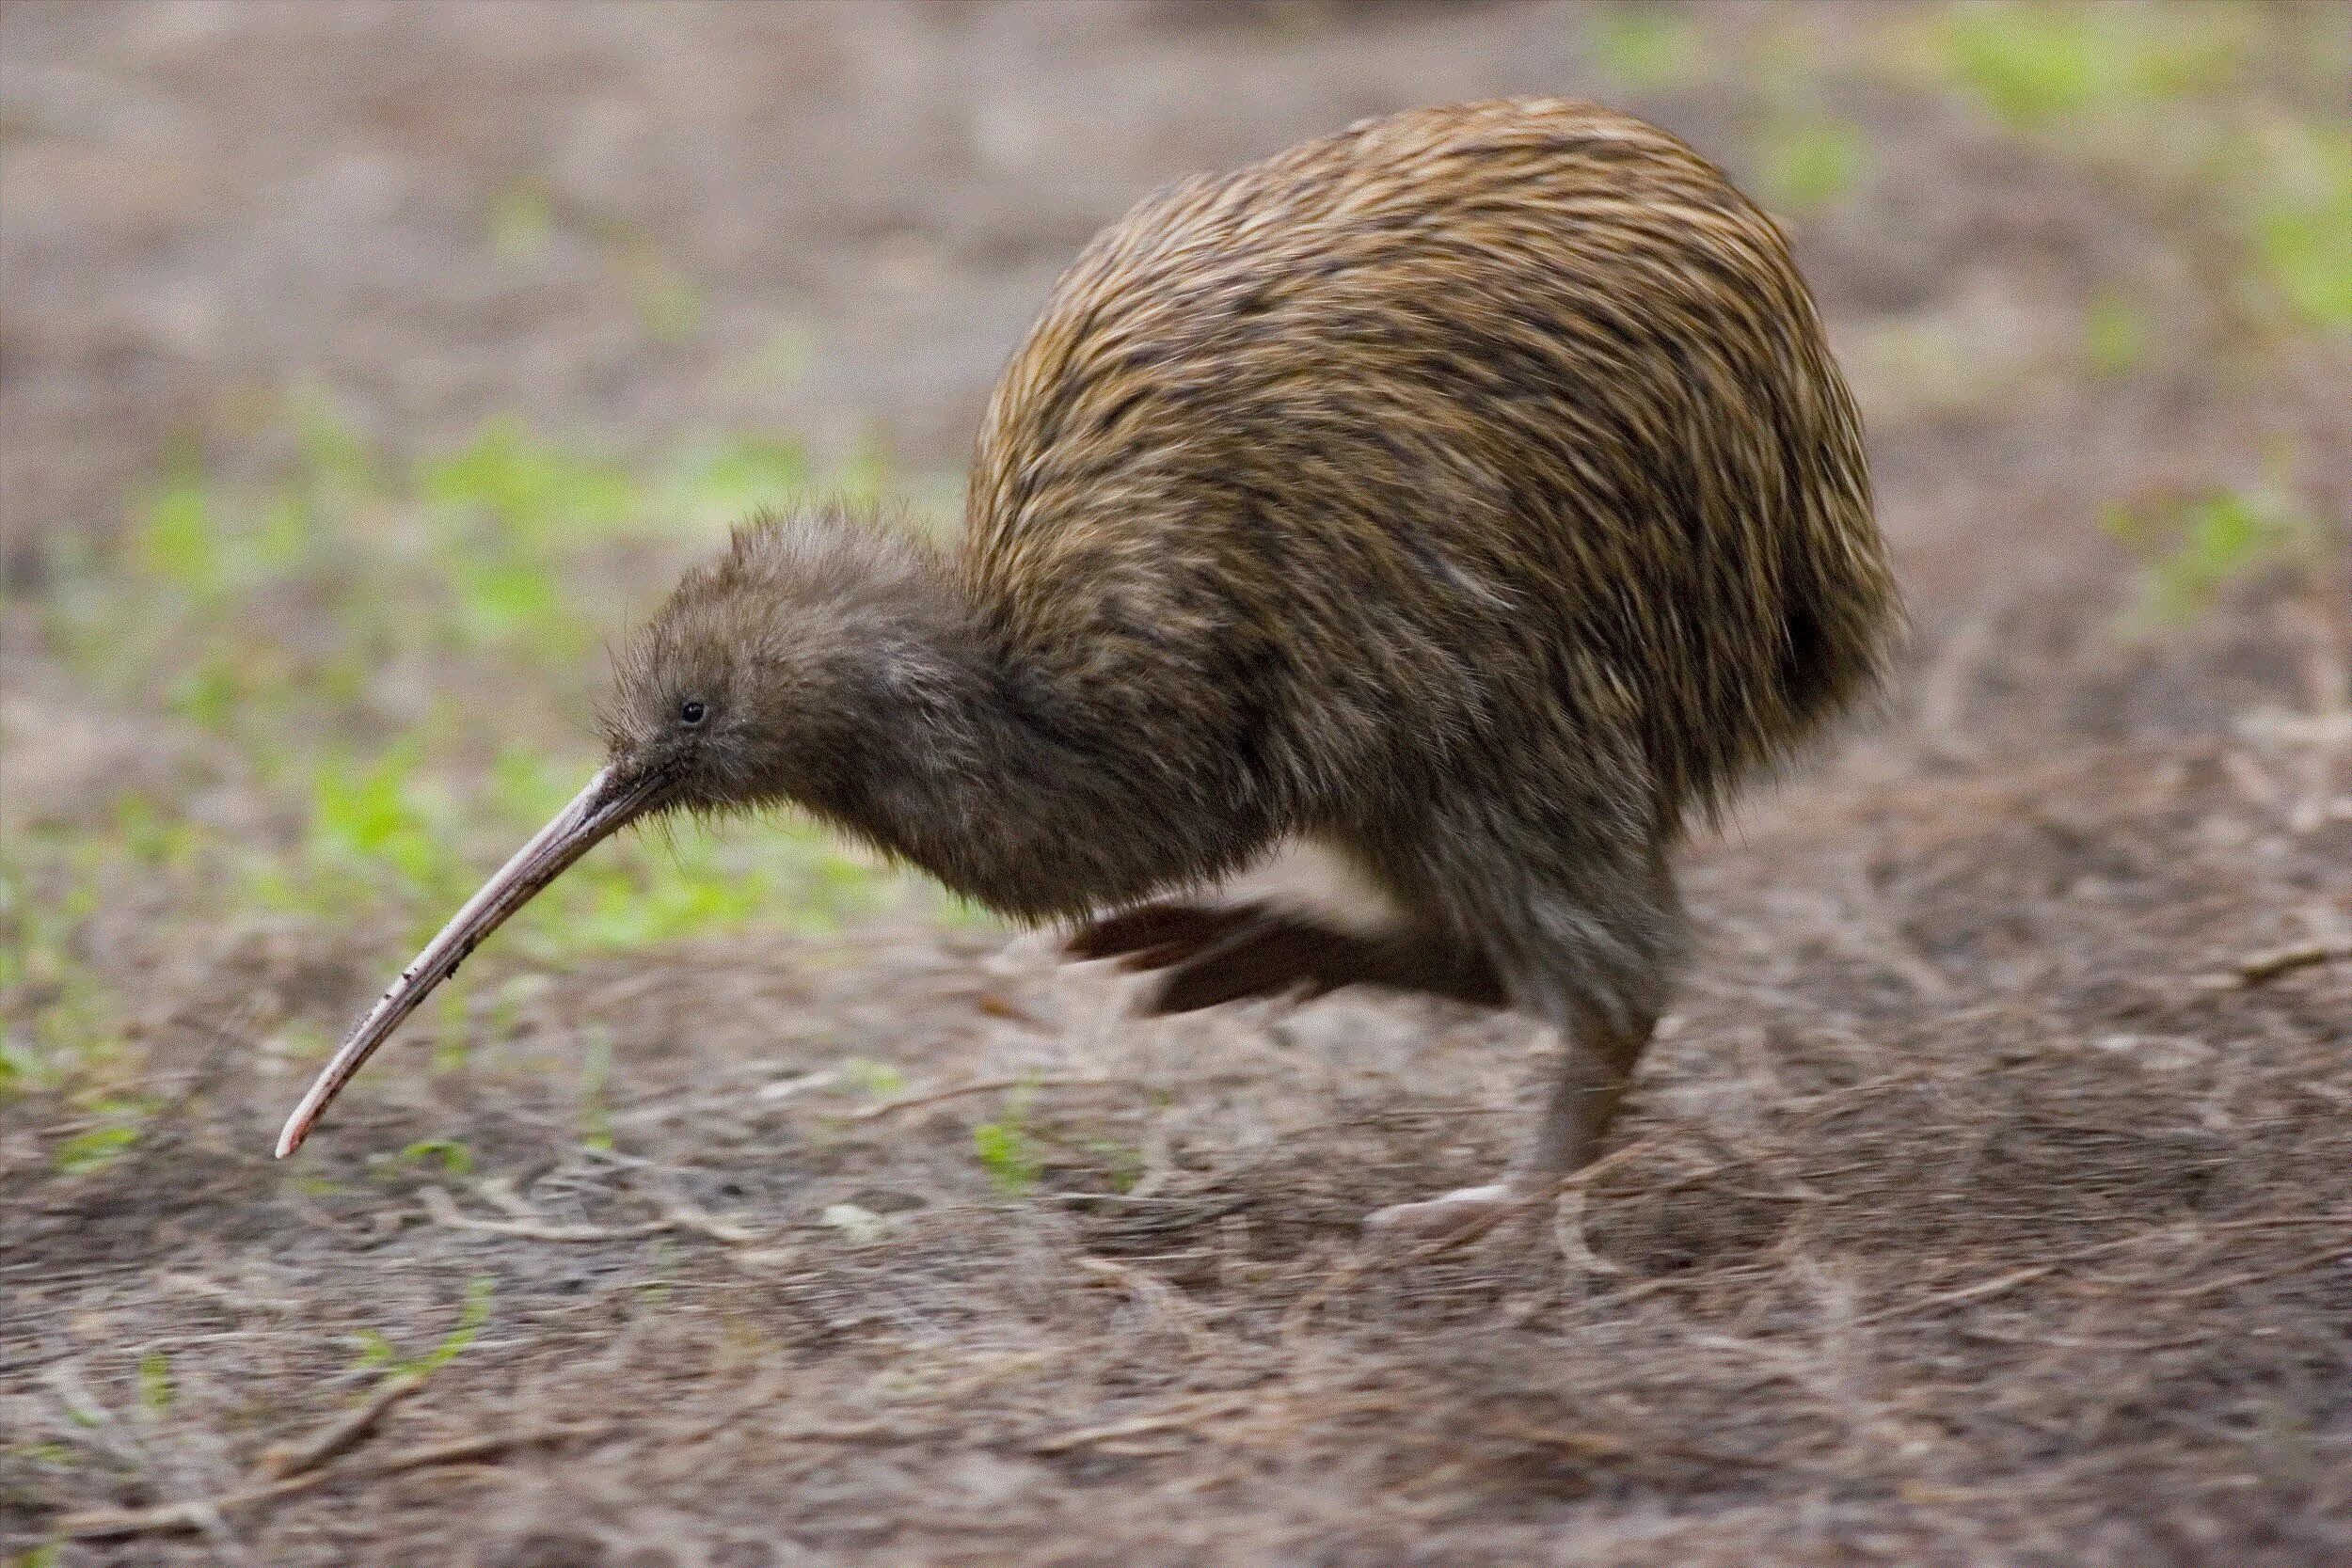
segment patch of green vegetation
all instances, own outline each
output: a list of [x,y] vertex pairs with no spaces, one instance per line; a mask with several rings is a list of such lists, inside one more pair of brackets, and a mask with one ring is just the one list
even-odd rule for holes
[[1112,1191],[1121,1194],[1129,1193],[1141,1179],[1146,1167],[1144,1152],[1136,1147],[1108,1139],[1095,1138],[1088,1141],[1087,1147],[1093,1155],[1104,1163],[1105,1180]]
[[516,538],[538,546],[562,542],[561,533],[608,534],[641,520],[646,494],[626,466],[533,436],[518,420],[501,416],[487,422],[469,444],[445,456],[428,458],[418,465],[414,489],[419,499],[465,520],[487,519]]
[[373,1329],[359,1330],[356,1337],[361,1349],[357,1364],[363,1369],[380,1369],[394,1376],[428,1376],[456,1358],[473,1343],[489,1318],[495,1283],[489,1275],[473,1275],[468,1281],[458,1321],[450,1333],[420,1357],[406,1359],[388,1337]]
[[45,1063],[26,1044],[17,1039],[12,1031],[0,1034],[0,1094],[11,1094],[21,1092],[40,1082]]
[[[585,662],[600,626],[580,568],[613,548],[666,541],[682,518],[705,534],[764,505],[787,504],[815,489],[877,488],[881,468],[870,451],[821,479],[795,443],[753,436],[693,443],[646,469],[536,436],[516,419],[494,419],[455,451],[421,457],[398,483],[366,438],[316,400],[295,400],[254,438],[257,448],[282,454],[282,472],[269,484],[230,487],[214,479],[192,444],[174,447],[161,481],[139,499],[119,562],[82,558],[72,542],[58,546],[51,622],[57,644],[82,667],[128,686],[160,673],[170,707],[216,734],[245,735],[244,713],[277,693],[261,728],[285,728],[284,692],[327,697],[346,710],[367,696],[377,670],[419,656],[486,651],[511,662],[504,694],[517,697],[556,669],[570,673]],[[332,650],[293,658],[247,617],[255,594],[294,589],[332,602],[342,639]]]
[[935,915],[941,924],[953,929],[974,931],[1005,929],[1006,919],[981,904],[943,888],[937,891]]
[[311,769],[308,791],[310,810],[304,855],[310,864],[361,882],[387,868],[400,879],[400,890],[443,899],[462,893],[469,879],[469,869],[455,855],[456,812],[446,784],[421,771],[421,745],[405,740],[370,760],[343,752],[320,757]]
[[1867,142],[1857,126],[1821,116],[1778,118],[1768,124],[1757,145],[1757,180],[1767,205],[1781,211],[1802,213],[1832,204],[1852,192],[1868,171],[1869,158]]
[[833,475],[830,489],[834,494],[850,505],[870,508],[892,504],[904,498],[894,495],[894,470],[878,438],[870,431],[855,444]]
[[2352,128],[2291,124],[2272,126],[2253,150],[2253,161],[2267,177],[2256,182],[2249,217],[2252,263],[2259,285],[2279,303],[2287,316],[2302,325],[2336,331],[2352,330]]
[[707,843],[679,846],[666,876],[650,876],[644,843],[626,845],[594,868],[541,920],[542,930],[559,909],[569,911],[561,933],[564,946],[584,949],[614,949],[740,929],[754,919],[780,889],[756,872],[739,879],[728,877]]
[[54,1085],[73,1069],[110,1057],[119,1043],[116,999],[89,970],[77,952],[81,929],[97,907],[98,894],[88,863],[90,845],[56,846],[30,833],[14,843],[0,843],[0,1096]]
[[861,1057],[844,1059],[836,1069],[838,1082],[845,1087],[875,1100],[894,1099],[904,1093],[906,1086],[905,1075],[895,1066]]
[[998,1191],[1009,1196],[1020,1196],[1034,1188],[1043,1170],[1042,1152],[1026,1125],[1025,1097],[1016,1094],[1009,1099],[1001,1117],[976,1126],[974,1135],[976,1155]]
[[672,466],[668,488],[674,505],[700,515],[715,514],[725,522],[746,517],[764,507],[781,504],[811,489],[815,478],[806,451],[799,443],[771,437],[739,436],[689,449]]
[[2249,490],[2224,490],[2111,511],[2106,520],[2108,531],[2144,562],[2145,580],[2140,602],[2130,620],[2139,627],[2185,622],[2204,610],[2228,585],[2265,569],[2295,566],[2316,560],[2323,531],[2316,518],[2280,486]]
[[576,562],[598,546],[658,534],[652,492],[628,467],[610,458],[540,438],[513,418],[489,420],[469,444],[450,454],[426,457],[416,466],[411,493],[425,520],[427,560],[409,569],[424,572],[446,597],[422,621],[450,650],[496,652],[510,663],[501,692],[510,698],[531,689],[533,673],[576,671],[595,646],[595,627],[584,611]]
[[140,506],[132,535],[135,563],[147,575],[190,593],[206,594],[217,588],[230,561],[210,485],[194,455],[184,451],[174,457],[163,481]]
[[[2231,272],[2235,303],[2260,327],[2291,333],[2352,331],[2352,134],[2340,116],[2300,114],[2262,92],[2228,92],[2246,83],[2263,31],[2256,8],[2217,4],[1984,1],[1941,7],[1900,33],[1917,43],[1927,72],[1974,98],[2004,124],[2137,189],[2177,217],[2200,272]],[[2136,335],[2122,311],[2109,305],[2086,326],[2086,359],[2096,374],[2117,374],[2136,354]],[[2275,38],[2262,61],[2265,79],[2305,64],[2310,48],[2282,59]]]
[[400,1149],[394,1158],[400,1163],[410,1164],[437,1163],[445,1174],[454,1177],[470,1176],[475,1166],[470,1148],[459,1139],[433,1138],[415,1141]]
[[173,1402],[175,1390],[167,1358],[162,1350],[151,1350],[141,1356],[136,1368],[136,1385],[138,1406],[149,1419],[158,1419],[167,1413]]
[[1586,40],[1598,68],[1612,79],[1636,90],[1663,88],[1685,82],[1693,74],[1700,52],[1696,27],[1674,7],[1623,3],[1607,7],[1593,17],[1586,30]]
[[143,792],[134,790],[119,796],[115,802],[115,826],[120,844],[135,863],[151,868],[183,869],[193,861],[203,841],[203,835],[189,821],[169,813],[169,808]]
[[[173,452],[162,480],[136,507],[130,541],[133,562],[145,577],[198,604],[294,574],[317,551],[315,493],[326,485],[328,470],[304,467],[303,476],[254,503],[230,504],[204,471],[199,452],[184,442]],[[305,460],[341,466],[358,461],[340,444],[313,432],[306,438],[320,445],[305,449]],[[305,412],[296,416],[306,433],[322,416]]]
[[[371,761],[335,752],[307,764],[308,817],[296,853],[248,867],[249,895],[265,907],[327,920],[389,900],[416,911],[411,937],[421,943],[476,886],[502,853],[554,814],[588,775],[585,765],[563,766],[516,748],[497,754],[477,795],[460,799],[441,773],[427,770],[421,744],[404,740]],[[830,928],[843,914],[874,906],[881,892],[875,872],[811,833],[734,842],[691,830],[626,836],[581,863],[519,914],[507,940],[542,959],[738,931],[765,919],[809,930]],[[463,1008],[437,1015],[453,1035],[465,1024]]]
[[2243,24],[2229,6],[2165,7],[2042,0],[2036,4],[1987,3],[1950,7],[1938,13],[1929,31],[1932,58],[1944,72],[2012,128],[2042,128],[2086,116],[2144,105],[2231,85],[2244,69],[2246,40]]
[[446,1073],[463,1070],[471,1056],[469,1025],[473,990],[471,974],[452,975],[434,994],[431,1004],[436,1025],[432,1061],[433,1071]]
[[420,942],[437,926],[433,910],[463,899],[475,879],[466,856],[456,803],[443,780],[421,771],[422,745],[413,740],[400,743],[371,760],[335,750],[301,761],[295,782],[307,810],[300,838],[292,856],[255,860],[245,866],[245,895],[249,901],[270,910],[325,920],[348,916],[391,898],[416,911],[414,932]]
[[59,1561],[60,1546],[54,1542],[32,1546],[11,1559],[11,1568],[55,1568]]
[[138,1127],[118,1121],[84,1131],[62,1141],[53,1153],[52,1165],[60,1175],[78,1176],[101,1170],[119,1160],[137,1142],[141,1134]]
[[2093,295],[2084,312],[2082,349],[2085,362],[2093,373],[2107,380],[2122,377],[2138,367],[2145,358],[2153,327],[2146,313],[2132,298],[2115,290],[2105,290]]
[[66,1444],[51,1441],[41,1441],[12,1446],[8,1451],[13,1456],[41,1465],[58,1468],[75,1468],[78,1462],[75,1450]]
[[[569,798],[595,767],[583,708],[600,675],[594,645],[634,621],[645,592],[721,530],[763,506],[790,506],[816,491],[898,489],[870,446],[845,468],[822,473],[797,442],[758,435],[693,440],[638,463],[543,436],[517,420],[494,420],[453,447],[396,463],[322,398],[256,399],[228,452],[176,442],[105,553],[74,531],[56,542],[38,610],[51,648],[119,711],[172,716],[220,742],[202,752],[206,772],[258,794],[285,832],[232,835],[191,815],[172,788],[144,780],[91,805],[78,825],[17,833],[0,847],[0,1096],[60,1085],[123,1053],[119,1000],[79,956],[81,934],[103,888],[169,886],[173,917],[215,922],[263,911],[337,926],[400,911],[421,942],[518,842]],[[896,879],[803,826],[713,835],[684,822],[606,845],[529,908],[499,940],[510,955],[545,965],[591,952],[766,927],[821,931],[882,900]],[[474,1031],[511,1032],[509,1002],[472,1011],[461,982],[438,998],[441,1045],[455,1060]],[[94,1129],[57,1152],[61,1165],[96,1170],[137,1137],[127,1125]]]
[[612,1032],[600,1025],[591,1025],[586,1032],[580,1070],[579,1090],[581,1143],[588,1148],[610,1151],[615,1145],[608,1099],[612,1069]]
[[230,733],[245,692],[236,667],[215,652],[204,656],[171,686],[166,703],[171,713],[217,736]]

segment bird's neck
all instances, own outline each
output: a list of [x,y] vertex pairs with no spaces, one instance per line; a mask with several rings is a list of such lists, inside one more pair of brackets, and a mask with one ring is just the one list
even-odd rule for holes
[[1139,765],[1111,721],[1008,656],[942,562],[932,612],[899,626],[900,641],[892,654],[898,677],[877,688],[846,765],[810,805],[834,822],[936,878],[953,891],[1006,915],[1034,920],[1069,916],[1144,895],[1168,882],[1168,837],[1153,830],[1152,768]]

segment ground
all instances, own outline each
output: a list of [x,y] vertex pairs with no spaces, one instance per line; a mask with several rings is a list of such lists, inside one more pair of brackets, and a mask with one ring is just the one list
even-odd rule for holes
[[[9,5],[0,26],[0,1546],[16,1564],[1761,1564],[2314,1565],[2352,1560],[2352,21],[2340,7],[1590,8],[1498,5],[795,6]],[[952,528],[956,476],[990,380],[1066,257],[1144,191],[1388,107],[1513,90],[1592,95],[1676,129],[1784,213],[1859,396],[1915,632],[1893,691],[1687,853],[1702,950],[1610,1153],[1552,1209],[1458,1251],[1406,1258],[1359,1239],[1367,1210],[1486,1176],[1524,1124],[1539,1064],[1523,1023],[1367,993],[1138,1022],[1121,985],[785,822],[607,847],[391,1045],[296,1160],[270,1160],[273,1132],[326,1045],[480,875],[586,775],[599,653],[743,509],[824,489],[898,499],[909,527]]]

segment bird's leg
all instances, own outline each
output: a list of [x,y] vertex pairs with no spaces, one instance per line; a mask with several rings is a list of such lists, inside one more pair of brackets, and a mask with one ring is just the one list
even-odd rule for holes
[[1066,950],[1079,958],[1120,957],[1127,969],[1165,971],[1163,977],[1139,1006],[1148,1016],[1183,1013],[1246,997],[1289,994],[1313,995],[1356,983],[1422,991],[1476,1006],[1500,1006],[1507,1002],[1500,975],[1485,958],[1434,932],[1401,928],[1364,933],[1336,928],[1307,914],[1253,903],[1204,907],[1166,903],[1148,906],[1098,921],[1072,938]]
[[1657,1012],[1644,1007],[1626,1017],[1619,1009],[1589,1006],[1574,1008],[1574,1021],[1565,1027],[1561,1069],[1549,1086],[1534,1135],[1522,1160],[1513,1167],[1514,1178],[1528,1186],[1552,1186],[1598,1157],[1602,1141],[1613,1121],[1657,1024]]
[[1558,1028],[1563,1052],[1533,1136],[1522,1154],[1492,1183],[1455,1190],[1432,1199],[1391,1206],[1374,1212],[1364,1221],[1367,1232],[1380,1237],[1432,1243],[1472,1240],[1512,1215],[1550,1200],[1565,1179],[1596,1159],[1654,1028],[1657,1013],[1645,1009],[1628,1016],[1622,1009],[1583,1005],[1565,1007]]
[[1552,1026],[1562,1052],[1534,1133],[1520,1155],[1494,1182],[1379,1211],[1365,1221],[1369,1234],[1430,1242],[1473,1239],[1511,1215],[1549,1200],[1565,1180],[1596,1159],[1666,1004],[1687,943],[1687,922],[1664,855],[1653,847],[1565,856],[1544,865],[1539,841],[1480,862],[1477,875],[1456,878],[1452,885],[1481,903],[1518,1006]]

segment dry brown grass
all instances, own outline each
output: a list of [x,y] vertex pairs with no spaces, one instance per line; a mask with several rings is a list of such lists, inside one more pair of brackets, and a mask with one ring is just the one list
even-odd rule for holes
[[[192,1031],[159,1054],[194,1077],[190,1115],[107,1171],[68,1184],[19,1166],[8,1184],[7,1371],[20,1432],[60,1405],[109,1408],[124,1465],[40,1481],[67,1531],[205,1522],[184,1505],[212,1498],[223,1534],[278,1560],[488,1540],[491,1561],[621,1560],[623,1543],[763,1541],[777,1560],[1651,1562],[2320,1561],[2347,1540],[2347,1302],[2352,1302],[2351,967],[2338,958],[2266,968],[2343,863],[2345,826],[2296,841],[2249,807],[2214,747],[2092,752],[2019,777],[1815,788],[1696,867],[1710,950],[1614,1155],[1549,1213],[1457,1255],[1404,1259],[1362,1248],[1354,1223],[1367,1207],[1478,1174],[1502,1149],[1525,1062],[1511,1026],[1366,999],[1136,1028],[1098,977],[913,945],[794,974],[800,1053],[675,1058],[633,1080],[614,1113],[626,1155],[579,1147],[562,1108],[528,1083],[399,1085],[353,1107],[321,1153],[342,1190],[310,1197],[263,1157],[276,1102]],[[308,1475],[272,1476],[268,1445],[325,1426],[381,1373],[354,1370],[345,1334],[381,1326],[417,1351],[455,1320],[462,1283],[497,1281],[482,1339]],[[709,975],[776,956],[717,951],[591,978],[566,1013],[598,1014],[600,990],[666,1014],[710,1007]],[[1015,1099],[1041,1171],[1032,1191],[1001,1196],[972,1155],[972,1129]],[[490,1177],[365,1176],[367,1155],[456,1127]],[[813,1075],[845,1053],[903,1066],[898,1114]],[[131,1347],[167,1349],[182,1380],[167,1425],[141,1424]],[[859,1235],[818,1217],[847,1203],[873,1216]],[[1030,1074],[1030,1090],[935,1091]]]

